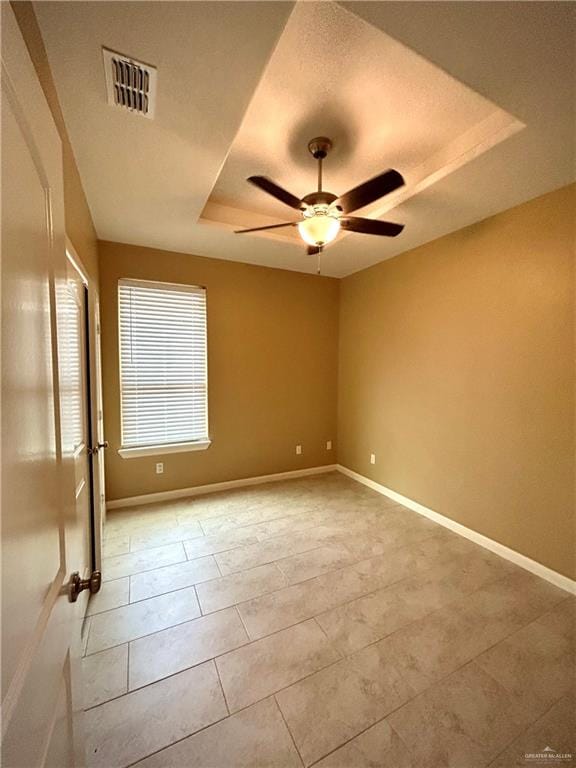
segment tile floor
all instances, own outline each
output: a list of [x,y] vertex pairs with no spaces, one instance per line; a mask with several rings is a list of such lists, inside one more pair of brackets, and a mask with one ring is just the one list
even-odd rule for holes
[[[143,768],[234,768],[320,766],[324,768],[509,768],[536,763],[524,754],[540,752],[548,746],[560,753],[574,753],[574,597],[443,528],[339,474],[333,473],[110,513],[106,527],[102,591],[90,601],[84,668],[89,767],[122,768],[136,763]],[[571,761],[545,760],[547,765],[568,765]]]

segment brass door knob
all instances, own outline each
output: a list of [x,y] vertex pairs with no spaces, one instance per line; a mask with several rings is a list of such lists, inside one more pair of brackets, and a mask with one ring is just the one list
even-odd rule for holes
[[71,575],[68,587],[69,602],[75,602],[82,591],[89,589],[91,594],[95,594],[100,590],[101,584],[101,571],[93,571],[88,579],[81,579],[80,574],[77,570]]

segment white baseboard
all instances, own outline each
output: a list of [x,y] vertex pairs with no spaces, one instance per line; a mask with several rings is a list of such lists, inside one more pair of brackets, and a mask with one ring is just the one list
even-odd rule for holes
[[149,494],[108,501],[105,506],[108,511],[119,508],[137,506],[149,503],[153,503],[200,495],[247,486],[326,473],[336,471],[337,464],[327,465],[284,472],[220,482],[193,487]]
[[469,528],[447,517],[428,508],[423,505],[356,472],[338,464],[337,470],[347,476],[389,498],[445,527],[521,567],[546,580],[558,587],[572,594],[576,594],[576,581],[571,579],[516,551]]

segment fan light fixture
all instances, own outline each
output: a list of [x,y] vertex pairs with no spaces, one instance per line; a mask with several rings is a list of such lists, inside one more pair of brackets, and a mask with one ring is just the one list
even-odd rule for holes
[[321,247],[333,241],[336,237],[340,229],[339,212],[324,205],[317,205],[306,210],[303,214],[303,219],[298,224],[298,230],[303,240],[311,246]]
[[318,272],[320,272],[320,255],[326,245],[334,241],[341,229],[375,236],[394,237],[400,234],[404,228],[401,224],[375,219],[355,217],[349,214],[368,205],[403,186],[405,181],[398,171],[391,169],[367,181],[339,196],[324,190],[322,186],[322,164],[332,147],[332,141],[326,137],[317,137],[308,142],[308,150],[318,163],[318,182],[317,191],[307,194],[301,199],[287,191],[266,176],[251,176],[247,180],[258,188],[299,213],[302,218],[298,221],[294,221],[256,227],[235,231],[239,234],[251,233],[288,227],[297,227],[301,238],[308,244],[307,251],[308,255],[318,255]]

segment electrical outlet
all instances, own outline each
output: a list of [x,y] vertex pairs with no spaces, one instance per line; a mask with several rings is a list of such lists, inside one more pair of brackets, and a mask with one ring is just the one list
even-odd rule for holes
[[332,441],[330,440],[326,442],[326,450],[332,450]]
[[377,464],[376,463],[376,455],[374,454],[370,454],[370,463],[373,465]]
[[156,464],[156,474],[163,474],[164,470],[164,464],[161,462],[157,463]]
[[302,453],[302,446],[300,445],[296,445],[296,453],[297,455],[301,455]]

